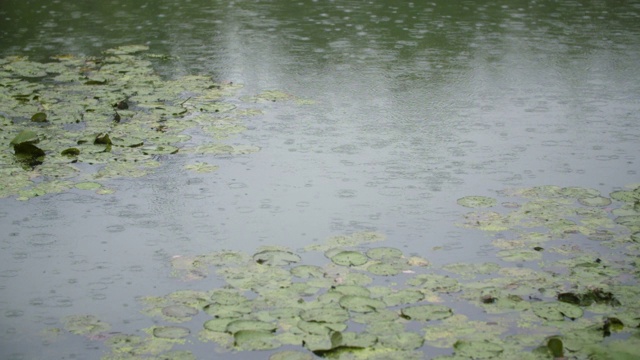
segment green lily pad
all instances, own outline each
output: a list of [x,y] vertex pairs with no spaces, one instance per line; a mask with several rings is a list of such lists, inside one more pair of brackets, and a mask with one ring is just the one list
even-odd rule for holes
[[161,309],[162,314],[167,317],[179,319],[190,318],[198,314],[199,310],[186,305],[178,304],[170,305],[165,307]]
[[400,333],[390,334],[382,336],[378,336],[378,341],[382,347],[404,350],[413,350],[422,347],[424,341],[424,337],[419,334],[412,332],[402,332]]
[[640,201],[640,187],[637,188],[633,190],[621,190],[615,191],[609,194],[609,196],[613,199],[629,203],[633,203],[637,201]]
[[337,285],[332,287],[331,291],[338,292],[343,295],[354,295],[366,297],[370,296],[371,292],[368,288],[358,285],[344,285],[340,284],[342,285]]
[[80,154],[80,150],[78,148],[72,147],[73,148],[68,148],[62,151],[61,150],[61,155],[70,156],[76,156]]
[[218,332],[223,333],[223,332],[227,332],[227,327],[230,323],[239,320],[236,318],[215,318],[207,321],[203,324],[204,328],[210,331]]
[[448,307],[441,305],[431,304],[422,305],[410,306],[402,309],[401,312],[403,317],[410,320],[423,321],[429,321],[445,319],[453,315],[453,311]]
[[457,200],[457,203],[462,206],[472,208],[487,207],[491,207],[496,206],[497,200],[493,198],[482,196],[467,196]]
[[537,302],[532,304],[533,313],[539,317],[547,320],[562,321],[566,317],[573,320],[583,316],[583,310],[578,306],[563,302]]
[[179,150],[177,147],[168,145],[160,145],[156,146],[150,145],[149,146],[145,146],[141,147],[142,154],[149,155],[176,154]]
[[291,268],[291,274],[297,277],[306,279],[313,278],[324,278],[324,269],[318,266],[312,265],[301,265]]
[[369,258],[374,260],[393,259],[401,258],[403,255],[402,251],[398,249],[389,247],[377,247],[379,248],[374,248],[367,250],[366,254]]
[[594,207],[602,207],[610,205],[612,203],[611,199],[605,197],[599,196],[594,196],[596,197],[591,197],[579,198],[578,201],[581,204],[585,206]]
[[296,325],[298,328],[306,333],[314,335],[328,335],[335,331],[342,331],[346,329],[347,325],[343,323],[331,323],[299,320]]
[[300,318],[306,321],[312,322],[327,323],[341,323],[347,321],[349,318],[349,313],[344,309],[339,307],[331,306],[325,306],[327,307],[322,307],[304,310],[300,314]]
[[354,251],[341,251],[330,257],[332,262],[338,265],[345,266],[359,266],[364,264],[368,262],[368,257],[360,252]]
[[257,320],[251,320],[240,319],[229,322],[226,328],[226,332],[234,334],[240,331],[247,330],[252,330],[268,332],[274,332],[278,327],[274,324]]
[[363,313],[376,311],[379,309],[384,309],[387,305],[382,301],[377,299],[373,299],[368,297],[353,295],[345,295],[340,298],[339,303],[341,307],[348,310],[356,312],[363,312]]
[[234,345],[238,348],[244,350],[268,350],[277,348],[281,346],[281,344],[273,333],[269,331],[251,330],[241,330],[233,334],[234,338]]
[[269,265],[276,266],[283,266],[298,262],[301,260],[300,256],[296,254],[289,251],[277,250],[266,250],[257,253],[253,255],[254,260],[259,264]]
[[475,359],[488,359],[493,358],[500,355],[504,350],[503,346],[497,343],[486,340],[482,341],[474,341],[458,340],[454,345],[455,355],[463,356]]
[[96,190],[102,187],[102,185],[98,183],[94,182],[84,182],[75,184],[76,189],[85,190]]
[[157,338],[166,339],[180,339],[186,337],[190,334],[190,330],[188,328],[176,326],[161,326],[159,327],[155,327],[152,332],[153,336]]
[[17,145],[25,143],[29,143],[33,144],[38,142],[39,140],[38,135],[34,131],[28,130],[23,130],[11,140],[10,145]]
[[47,122],[47,117],[46,113],[41,112],[37,112],[39,113],[35,113],[31,118],[31,121],[34,122],[42,123],[43,122]]
[[383,301],[389,306],[393,306],[410,304],[414,304],[423,300],[425,295],[420,291],[411,289],[404,289],[396,292],[391,293],[383,297]]
[[107,323],[102,321],[96,317],[92,315],[72,315],[66,317],[62,319],[65,329],[70,332],[77,335],[90,336],[96,335],[110,330],[111,325]]

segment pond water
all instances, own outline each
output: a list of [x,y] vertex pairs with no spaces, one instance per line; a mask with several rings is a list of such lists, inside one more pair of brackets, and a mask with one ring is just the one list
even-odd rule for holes
[[[90,2],[4,0],[0,6],[0,57],[23,55],[40,62],[56,54],[99,56],[103,50],[121,45],[146,44],[152,52],[171,56],[168,60],[154,66],[166,79],[201,73],[244,86],[233,101],[269,90],[283,91],[310,102],[280,101],[258,104],[263,114],[246,119],[247,130],[224,141],[261,147],[259,152],[238,156],[162,155],[160,168],[149,176],[108,182],[117,192],[105,196],[77,190],[19,201],[12,196],[0,200],[1,247],[0,258],[0,358],[7,359],[65,358],[98,359],[103,355],[101,344],[79,337],[60,343],[42,340],[42,329],[58,326],[63,316],[89,312],[111,323],[118,332],[153,326],[153,322],[141,313],[136,297],[161,294],[193,286],[170,277],[170,258],[227,249],[253,253],[260,245],[281,245],[297,250],[335,235],[374,230],[387,236],[386,244],[440,265],[460,261],[476,262],[493,260],[489,237],[457,225],[468,210],[457,205],[455,200],[468,195],[495,196],[499,190],[545,185],[589,187],[607,195],[639,180],[638,161],[640,146],[640,4],[635,2],[572,1],[434,1],[430,3],[386,1],[164,1],[135,0]],[[221,167],[209,175],[187,172],[182,167],[195,158]]]

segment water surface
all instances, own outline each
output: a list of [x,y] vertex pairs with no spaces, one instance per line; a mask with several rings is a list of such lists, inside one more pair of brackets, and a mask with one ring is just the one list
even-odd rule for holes
[[[264,115],[247,120],[248,130],[228,142],[261,146],[258,154],[205,159],[221,167],[210,175],[187,174],[182,168],[188,157],[168,157],[158,172],[145,178],[114,181],[115,195],[101,196],[78,191],[19,202],[11,198],[0,199],[1,246],[0,263],[0,356],[7,359],[60,358],[101,358],[93,342],[79,340],[64,348],[41,341],[40,332],[66,315],[89,312],[107,319],[123,331],[148,327],[150,321],[138,313],[137,296],[164,293],[188,286],[169,277],[168,260],[174,255],[203,253],[221,249],[252,251],[264,243],[300,248],[333,235],[371,229],[386,234],[388,244],[440,263],[487,260],[486,238],[455,226],[464,212],[455,202],[464,195],[491,195],[504,188],[549,185],[593,187],[605,194],[638,180],[640,69],[640,4],[635,2],[567,1],[510,2],[506,1],[469,2],[319,1],[117,1],[85,2],[5,0],[0,6],[0,56],[25,55],[44,62],[50,55],[64,53],[97,56],[107,48],[125,44],[148,44],[152,51],[174,57],[156,69],[168,79],[190,74],[210,74],[217,80],[244,84],[241,96],[275,88],[315,102],[312,106],[283,102],[263,105]],[[445,248],[434,256],[434,247]]]

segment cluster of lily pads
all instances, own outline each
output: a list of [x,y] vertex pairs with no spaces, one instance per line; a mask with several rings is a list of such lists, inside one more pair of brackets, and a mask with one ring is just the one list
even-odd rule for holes
[[[164,296],[141,297],[145,313],[158,323],[138,334],[111,332],[109,325],[90,315],[71,316],[64,320],[66,329],[73,333],[104,340],[109,352],[103,359],[196,359],[187,345],[192,342],[209,343],[217,352],[268,351],[269,359],[421,359],[426,358],[449,359],[636,359],[640,348],[640,269],[638,263],[640,252],[640,186],[613,192],[607,198],[591,189],[544,186],[502,192],[511,200],[499,204],[495,198],[476,196],[458,199],[460,205],[473,208],[460,226],[484,230],[493,240],[498,258],[495,262],[453,263],[437,268],[424,258],[405,254],[399,249],[376,245],[385,239],[381,233],[365,232],[330,238],[325,243],[308,246],[300,253],[279,247],[263,247],[252,255],[234,251],[219,251],[208,254],[176,257],[172,260],[173,275],[193,285],[213,274],[225,283],[222,287],[200,290],[178,290]],[[322,252],[328,260],[325,265],[305,264],[303,255]]]
[[[260,113],[258,109],[239,107],[228,99],[242,86],[231,83],[216,83],[209,76],[193,75],[167,80],[155,73],[152,67],[154,61],[166,60],[165,56],[146,53],[147,45],[129,45],[107,50],[102,57],[56,56],[48,63],[39,63],[17,55],[0,59],[0,198],[15,195],[24,200],[40,195],[65,191],[74,188],[94,190],[101,194],[114,192],[100,184],[104,179],[145,176],[158,166],[161,156],[179,153],[227,155],[251,153],[259,150],[257,146],[224,144],[220,140],[247,130],[242,119]],[[244,98],[244,102],[268,102],[286,100],[303,101],[281,91],[271,90],[255,96]],[[186,165],[187,170],[206,172],[217,170],[217,165],[200,162]],[[198,141],[190,144],[191,135],[199,135]]]

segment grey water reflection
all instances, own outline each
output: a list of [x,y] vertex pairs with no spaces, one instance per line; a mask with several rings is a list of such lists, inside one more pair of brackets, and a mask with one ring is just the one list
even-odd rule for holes
[[[284,245],[296,249],[332,235],[371,229],[388,235],[389,244],[441,263],[482,259],[492,255],[483,236],[455,227],[464,210],[456,207],[455,199],[467,195],[490,195],[506,187],[544,185],[593,187],[605,193],[638,180],[640,72],[640,7],[637,3],[593,1],[482,2],[312,1],[111,1],[91,2],[4,0],[0,5],[0,56],[27,55],[37,61],[59,53],[98,55],[104,49],[123,44],[146,43],[153,52],[172,55],[171,61],[157,64],[159,72],[169,77],[200,73],[244,84],[244,96],[275,88],[317,102],[306,107],[288,103],[262,104],[266,115],[248,120],[249,130],[229,142],[261,146],[261,151],[252,155],[202,159],[219,165],[221,170],[209,175],[192,175],[182,170],[189,157],[173,156],[156,174],[142,179],[115,181],[116,194],[105,197],[78,192],[37,198],[24,203],[0,198],[1,243],[0,264],[0,357],[10,359],[101,357],[90,342],[74,343],[63,349],[39,340],[43,328],[60,325],[56,319],[69,314],[90,313],[109,320],[120,332],[149,327],[149,320],[140,315],[134,298],[191,286],[169,278],[168,262],[173,255],[202,253],[220,249],[237,249],[250,252],[261,244]],[[444,249],[434,257],[432,248]]]

